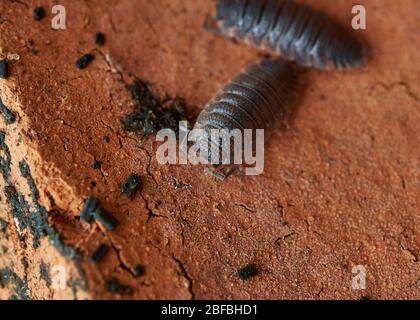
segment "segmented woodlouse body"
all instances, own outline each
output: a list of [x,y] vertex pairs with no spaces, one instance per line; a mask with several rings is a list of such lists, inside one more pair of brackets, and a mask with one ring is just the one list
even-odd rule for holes
[[248,44],[281,55],[284,59],[296,61],[299,65],[315,67],[321,69],[337,68],[344,69],[363,66],[364,55],[367,51],[362,44],[358,41],[338,23],[325,15],[315,11],[304,5],[294,3],[288,0],[219,0],[216,14],[214,18],[215,27],[210,27],[210,21],[206,21],[206,28],[210,31],[235,39],[243,41]]
[[210,131],[214,129],[230,131],[238,128],[242,132],[247,129],[255,133],[256,129],[264,129],[264,138],[268,138],[272,132],[278,120],[285,121],[289,111],[291,92],[296,84],[296,75],[293,67],[286,61],[265,59],[259,63],[248,66],[245,71],[241,73],[225,85],[221,91],[208,103],[200,114],[195,125],[195,129],[201,129],[208,134],[198,138],[199,147],[208,157],[210,162],[211,150],[218,150],[223,154],[221,158],[232,159],[233,149],[223,150],[220,140],[215,141],[211,136]]

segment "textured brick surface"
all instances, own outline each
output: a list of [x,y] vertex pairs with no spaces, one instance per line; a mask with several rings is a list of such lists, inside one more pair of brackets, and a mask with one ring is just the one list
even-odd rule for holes
[[[16,170],[19,160],[26,159],[40,194],[40,201],[49,213],[49,223],[61,234],[66,245],[80,251],[88,296],[98,298],[231,298],[252,299],[256,298],[357,299],[361,297],[410,299],[419,298],[420,207],[420,71],[418,25],[420,7],[417,0],[364,0],[368,13],[368,30],[359,32],[376,50],[366,69],[346,72],[322,72],[310,70],[302,74],[299,105],[286,131],[275,134],[267,144],[264,175],[255,177],[235,175],[222,183],[203,173],[203,167],[181,166],[159,166],[154,156],[157,146],[153,139],[124,132],[119,119],[132,110],[133,104],[125,86],[137,77],[151,82],[160,95],[181,96],[187,100],[189,115],[193,118],[224,83],[259,56],[256,51],[204,32],[201,24],[212,8],[211,1],[188,0],[132,1],[128,0],[60,1],[67,9],[67,31],[52,31],[50,25],[52,1],[36,1],[46,7],[47,17],[38,23],[32,20],[32,11],[35,1],[0,1],[0,46],[3,54],[18,53],[21,59],[9,62],[10,78],[0,81],[0,98],[17,115],[17,123],[8,126],[1,121],[1,129],[7,135],[15,172],[10,183],[26,185]],[[30,277],[29,296],[36,298],[60,297],[58,292],[49,293],[38,274],[40,249],[22,248],[30,263],[26,271],[17,267],[22,256],[0,252],[0,268],[13,267],[21,278]],[[112,232],[77,221],[83,202],[90,194],[98,197],[104,207],[121,222]],[[350,24],[352,1],[306,0],[310,5],[323,10]],[[119,187],[131,173],[141,175],[143,188],[131,201],[119,193]],[[363,264],[367,271],[367,290],[351,290],[351,268]],[[134,290],[134,294],[106,292],[106,282],[113,278]],[[112,248],[97,265],[89,264],[89,257],[101,242]],[[239,279],[235,272],[250,263],[255,263],[260,274],[245,281]],[[15,228],[3,194],[6,181],[1,181],[2,217],[11,229]],[[84,53],[92,53],[96,58],[85,70],[77,70],[74,62]],[[103,31],[107,40],[105,46],[95,50],[93,35]],[[47,260],[58,255],[43,238]],[[17,239],[5,240],[0,236],[0,243],[11,248],[19,244]],[[9,285],[0,289],[0,297],[8,297],[14,293]],[[135,266],[144,265],[145,275],[134,277]],[[91,167],[95,161],[103,162],[100,170]],[[32,236],[28,232],[27,247],[32,244]],[[72,262],[62,262],[69,268],[75,268]],[[20,148],[13,145],[20,136]],[[185,184],[185,188],[176,188],[177,183]],[[70,291],[60,296],[73,297]]]

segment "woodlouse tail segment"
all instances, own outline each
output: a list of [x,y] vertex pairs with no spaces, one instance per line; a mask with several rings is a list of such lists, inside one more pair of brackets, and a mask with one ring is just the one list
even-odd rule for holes
[[366,66],[365,62],[369,55],[370,50],[360,42],[354,38],[350,35],[345,39],[337,39],[336,41],[332,41],[325,51],[326,60],[325,62],[326,66],[325,69],[331,69],[333,68],[337,69],[346,70],[356,68],[362,68]]

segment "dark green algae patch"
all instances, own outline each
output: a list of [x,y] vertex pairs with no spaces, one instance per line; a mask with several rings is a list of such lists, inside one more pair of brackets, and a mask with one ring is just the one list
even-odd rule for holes
[[128,88],[132,98],[135,103],[135,108],[133,112],[121,118],[121,121],[125,129],[125,130],[139,133],[145,136],[155,134],[162,129],[170,129],[177,133],[179,130],[179,121],[188,121],[185,111],[186,105],[185,99],[178,97],[173,98],[169,97],[161,98],[155,94],[150,83],[144,81],[137,78]]
[[[39,247],[41,238],[47,237],[50,242],[62,256],[74,262],[82,278],[85,274],[81,268],[81,254],[75,249],[66,245],[63,241],[61,235],[48,223],[48,211],[39,203],[39,192],[31,173],[29,166],[24,159],[19,162],[19,168],[21,176],[25,179],[30,190],[31,204],[22,193],[17,190],[10,180],[11,159],[9,149],[5,142],[5,133],[0,131],[0,147],[6,157],[0,157],[0,172],[4,181],[4,186],[3,191],[7,202],[11,210],[11,214],[16,220],[21,231],[28,230],[32,236],[32,245],[35,249]],[[0,287],[4,287],[10,284],[14,284],[14,294],[8,299],[28,300],[30,297],[26,279],[22,279],[10,268],[0,269]],[[26,235],[21,234],[18,239],[26,244],[27,240]],[[2,219],[1,228],[1,232],[5,231],[7,224]],[[84,284],[77,282],[74,286],[85,288]]]
[[19,277],[12,269],[8,268],[0,269],[0,288],[4,288],[11,284],[14,286],[14,292],[9,298],[9,300],[28,300],[30,299],[29,295],[29,291],[27,282]]

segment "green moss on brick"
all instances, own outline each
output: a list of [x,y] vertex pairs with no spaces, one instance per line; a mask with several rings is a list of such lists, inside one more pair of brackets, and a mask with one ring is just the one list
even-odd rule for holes
[[171,129],[177,133],[178,133],[179,121],[186,121],[185,108],[186,105],[185,100],[179,97],[162,99],[154,93],[152,87],[149,83],[137,78],[129,88],[132,97],[136,105],[134,111],[121,119],[122,123],[127,131],[137,132],[147,136],[155,133],[162,129]]

